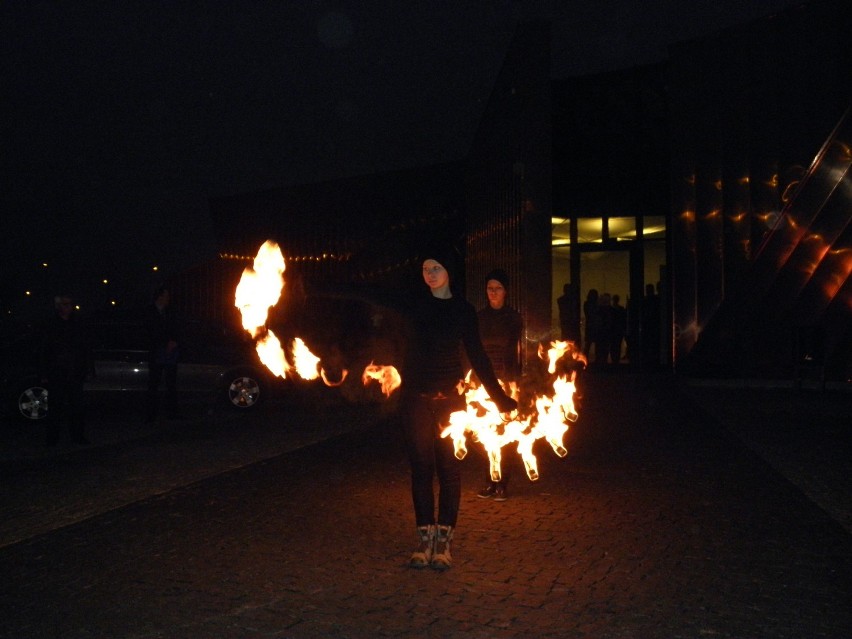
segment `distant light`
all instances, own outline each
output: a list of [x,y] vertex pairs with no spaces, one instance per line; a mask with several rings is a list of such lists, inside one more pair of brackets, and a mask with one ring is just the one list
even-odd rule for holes
[[31,294],[31,292],[27,290],[26,292],[25,290],[25,296],[30,296]]
[[158,272],[158,266],[154,265],[156,266],[153,266],[152,270],[156,272],[157,270]]
[[116,301],[115,300],[111,300],[110,303],[113,307],[114,306],[116,305]]
[[47,262],[43,262],[42,265],[42,267],[46,268],[48,267],[48,263]]
[[102,280],[103,284],[109,284],[108,279],[104,279]]

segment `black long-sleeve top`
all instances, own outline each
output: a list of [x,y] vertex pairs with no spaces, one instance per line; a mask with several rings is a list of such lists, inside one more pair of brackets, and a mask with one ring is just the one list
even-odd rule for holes
[[81,320],[73,315],[67,319],[63,319],[57,315],[48,321],[44,328],[38,354],[39,373],[42,378],[53,381],[64,378],[69,379],[84,379],[92,367],[91,350],[86,330]]
[[523,332],[523,321],[519,312],[506,305],[498,309],[486,306],[478,312],[479,328],[483,345],[495,371],[504,381],[517,381],[521,375],[520,344]]
[[144,310],[144,322],[147,334],[150,361],[160,363],[173,363],[177,361],[177,350],[168,351],[167,346],[170,341],[178,342],[178,327],[175,315],[169,307],[160,310],[155,304],[151,304]]
[[400,372],[404,391],[431,395],[439,393],[449,395],[464,376],[462,349],[477,376],[499,408],[508,398],[499,383],[481,341],[475,308],[464,298],[456,296],[446,299],[438,298],[428,293],[407,296],[372,286],[340,285],[310,292],[329,297],[353,298],[397,310],[410,324],[410,341]]

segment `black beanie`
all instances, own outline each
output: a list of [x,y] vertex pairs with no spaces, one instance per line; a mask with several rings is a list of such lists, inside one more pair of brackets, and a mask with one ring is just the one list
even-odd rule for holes
[[428,259],[434,260],[443,266],[450,276],[450,281],[453,282],[458,274],[458,269],[460,261],[460,257],[457,251],[449,244],[434,242],[428,244],[421,249],[419,257],[420,265]]
[[497,268],[493,270],[485,276],[485,280],[486,284],[491,280],[495,280],[499,282],[506,289],[510,288],[508,286],[509,278],[507,273],[502,269]]

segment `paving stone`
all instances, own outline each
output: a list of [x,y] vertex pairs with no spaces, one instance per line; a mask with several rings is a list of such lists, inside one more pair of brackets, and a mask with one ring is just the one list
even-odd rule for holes
[[[273,412],[231,429],[231,416],[205,415],[187,432],[163,432],[90,451],[76,451],[4,466],[4,479],[13,484],[49,479],[44,495],[34,488],[0,501],[8,539],[0,549],[0,637],[288,637],[523,638],[536,637],[852,637],[852,537],[841,522],[738,434],[744,427],[765,432],[767,423],[732,425],[730,414],[749,414],[749,395],[717,390],[714,403],[669,377],[590,375],[584,382],[583,412],[566,436],[570,455],[558,459],[547,446],[536,449],[542,479],[533,483],[517,472],[510,485],[510,500],[500,503],[476,498],[485,467],[484,457],[473,453],[461,463],[464,491],[451,571],[407,570],[406,561],[415,542],[406,461],[393,417],[335,405],[334,428],[318,435],[330,413],[315,421],[303,413],[305,433]],[[821,433],[832,432],[835,412],[851,406],[843,397],[813,412],[830,423]],[[270,435],[271,425],[292,427],[295,444]],[[755,414],[777,421],[786,413],[761,407]],[[796,430],[784,427],[786,456]],[[707,408],[725,405],[722,418]],[[786,411],[797,419],[805,408]]]

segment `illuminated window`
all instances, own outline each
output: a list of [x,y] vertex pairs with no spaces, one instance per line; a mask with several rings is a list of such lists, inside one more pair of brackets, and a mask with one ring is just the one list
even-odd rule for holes
[[636,239],[636,228],[635,217],[613,217],[608,219],[608,236],[610,240],[632,240]]
[[646,216],[643,220],[644,225],[643,238],[648,239],[661,239],[665,238],[666,232],[666,222],[664,216]]

